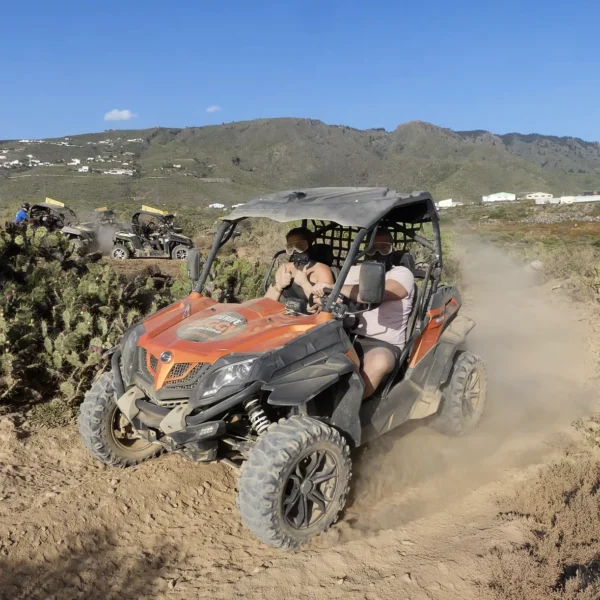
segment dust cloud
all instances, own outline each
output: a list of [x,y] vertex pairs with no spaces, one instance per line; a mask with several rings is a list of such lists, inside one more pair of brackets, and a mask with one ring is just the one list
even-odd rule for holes
[[464,280],[460,288],[464,303],[461,313],[476,320],[476,327],[469,336],[467,349],[481,356],[488,367],[488,404],[480,427],[473,434],[459,438],[451,438],[439,434],[420,422],[409,423],[385,436],[362,451],[355,465],[354,491],[341,526],[344,536],[350,538],[376,530],[398,526],[441,509],[481,485],[499,479],[506,469],[534,464],[568,442],[572,419],[590,412],[598,396],[590,384],[596,373],[586,347],[586,330],[580,314],[570,301],[554,296],[536,281],[535,274],[514,263],[500,249],[472,239],[462,241],[460,251]]

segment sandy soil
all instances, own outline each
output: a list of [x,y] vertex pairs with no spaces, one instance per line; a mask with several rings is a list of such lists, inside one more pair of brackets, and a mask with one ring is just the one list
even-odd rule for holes
[[[471,242],[464,247],[464,313],[478,321],[469,345],[487,361],[490,381],[489,411],[476,434],[460,439],[445,438],[419,423],[388,435],[355,455],[353,493],[342,521],[301,553],[285,554],[260,545],[242,528],[235,504],[237,474],[225,465],[197,465],[169,455],[127,471],[109,469],[93,461],[79,442],[75,428],[29,432],[16,417],[0,419],[0,599],[136,598],[312,598],[446,600],[522,597],[513,564],[525,565],[524,544],[532,544],[532,528],[527,515],[544,512],[537,499],[550,493],[549,479],[571,477],[573,470],[544,466],[579,456],[584,438],[569,424],[578,416],[588,414],[596,403],[595,356],[589,350],[593,333],[585,311],[571,307],[549,287],[536,287],[530,273],[512,264],[499,251]],[[587,497],[598,491],[580,484],[576,496],[591,510]],[[594,471],[591,467],[578,470],[579,479]],[[548,585],[549,577],[538,580],[536,590]]]

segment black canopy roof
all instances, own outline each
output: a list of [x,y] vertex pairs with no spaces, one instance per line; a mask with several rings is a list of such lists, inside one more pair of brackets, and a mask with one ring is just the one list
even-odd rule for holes
[[335,222],[343,226],[349,226],[369,228],[385,216],[388,221],[411,223],[429,222],[437,213],[434,203],[429,193],[420,191],[405,194],[383,187],[322,187],[294,190],[288,190],[256,198],[233,210],[224,220],[236,221],[249,217],[264,217],[280,222],[286,222],[306,219]]

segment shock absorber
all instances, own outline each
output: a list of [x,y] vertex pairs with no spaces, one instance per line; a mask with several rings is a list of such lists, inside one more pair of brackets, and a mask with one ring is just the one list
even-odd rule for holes
[[270,422],[265,412],[261,406],[258,398],[254,398],[245,402],[244,406],[248,414],[252,426],[258,435],[262,434],[270,426]]

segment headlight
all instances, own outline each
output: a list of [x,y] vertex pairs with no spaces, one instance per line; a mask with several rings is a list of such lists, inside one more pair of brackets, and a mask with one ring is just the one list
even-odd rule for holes
[[224,366],[218,369],[208,377],[204,384],[204,391],[201,393],[203,398],[215,395],[222,387],[232,385],[241,384],[249,375],[256,358],[252,358]]
[[124,334],[121,348],[122,354],[121,358],[122,366],[122,376],[126,387],[130,384],[136,362],[136,358],[137,344],[141,336],[145,331],[144,323],[138,323],[138,324],[129,328]]

